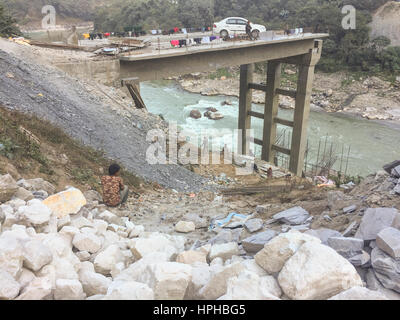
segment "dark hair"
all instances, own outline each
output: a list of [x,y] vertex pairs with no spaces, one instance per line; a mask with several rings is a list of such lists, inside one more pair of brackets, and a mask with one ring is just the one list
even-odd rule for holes
[[120,166],[117,164],[114,164],[110,165],[109,169],[109,173],[111,176],[115,175],[119,170],[120,172]]

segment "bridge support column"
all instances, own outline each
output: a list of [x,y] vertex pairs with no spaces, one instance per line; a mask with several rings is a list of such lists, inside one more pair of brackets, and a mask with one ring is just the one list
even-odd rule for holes
[[310,110],[310,104],[314,75],[315,66],[318,62],[320,60],[322,48],[322,41],[315,41],[315,48],[308,54],[303,56],[303,57],[298,64],[299,68],[299,74],[298,78],[295,108],[294,115],[294,124],[292,136],[291,151],[289,170],[298,176],[302,176],[303,172],[305,151],[306,151],[308,122]]
[[272,147],[274,145],[276,138],[277,124],[274,119],[278,116],[279,98],[279,94],[275,91],[280,87],[281,73],[281,63],[277,61],[269,61],[267,65],[267,80],[264,116],[263,142],[261,159],[270,163],[274,163],[275,152]]
[[238,127],[239,131],[238,144],[238,154],[249,155],[249,138],[247,135],[247,129],[250,129],[251,125],[251,117],[248,113],[251,111],[252,99],[252,89],[249,88],[249,85],[253,80],[254,64],[246,64],[240,66],[240,85],[239,108],[239,120]]

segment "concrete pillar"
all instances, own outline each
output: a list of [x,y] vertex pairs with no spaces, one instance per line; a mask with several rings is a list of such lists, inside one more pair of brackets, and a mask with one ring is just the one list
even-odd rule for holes
[[238,148],[238,153],[240,154],[249,155],[249,147],[248,138],[246,134],[247,130],[251,128],[251,117],[248,112],[251,111],[252,99],[252,89],[249,89],[249,85],[253,80],[254,64],[240,65],[240,85],[239,108],[239,120],[238,127],[239,131]]
[[276,89],[280,87],[281,75],[281,63],[274,61],[269,61],[267,67],[267,83],[265,104],[264,117],[263,142],[261,159],[265,161],[273,163],[274,161],[275,153],[271,146],[276,142],[276,137],[277,125],[274,120],[278,114],[279,100],[279,96],[280,95],[276,94]]
[[297,88],[296,101],[294,115],[294,126],[292,135],[291,152],[289,168],[290,171],[298,176],[302,176],[304,164],[304,159],[307,142],[307,132],[310,109],[310,102],[311,98],[315,66],[321,57],[322,45],[322,41],[317,40],[315,43],[315,48],[308,54],[303,57],[298,64],[299,68],[299,74]]

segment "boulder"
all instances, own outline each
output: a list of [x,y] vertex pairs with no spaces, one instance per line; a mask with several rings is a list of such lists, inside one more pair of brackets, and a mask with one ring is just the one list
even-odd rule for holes
[[79,279],[82,285],[83,289],[87,296],[90,296],[99,294],[103,294],[105,295],[112,282],[110,278],[108,278],[103,275],[90,270],[82,270],[82,268],[79,272]]
[[198,110],[193,110],[191,111],[189,116],[194,119],[198,119],[202,118],[202,115],[200,111]]
[[254,259],[247,259],[243,261],[242,264],[245,268],[247,270],[251,272],[256,274],[261,277],[269,275],[268,274],[268,273],[256,263]]
[[396,292],[400,292],[400,260],[396,260],[377,247],[372,250],[371,255],[371,263],[376,276],[380,282],[385,288],[395,290]]
[[14,198],[19,199],[25,201],[29,201],[33,199],[34,199],[34,195],[29,191],[21,187],[18,187],[18,189],[14,195]]
[[257,232],[263,228],[263,220],[259,219],[251,219],[247,221],[246,222],[244,225],[247,230],[251,233]]
[[362,268],[369,267],[370,265],[370,256],[367,251],[362,251],[362,252],[349,258],[348,257],[348,261],[354,265],[356,267],[364,267]]
[[159,236],[155,236],[150,238],[139,238],[130,240],[130,248],[136,259],[140,259],[150,253],[157,252],[164,252],[168,254],[169,259],[176,255],[178,251],[170,240],[160,234]]
[[344,258],[337,253],[332,248],[313,241],[308,241],[301,246],[291,258],[287,261],[279,274],[278,279],[280,285],[285,294],[291,299],[300,300],[326,299],[352,287],[357,286],[362,286],[363,284],[361,279],[355,268]]
[[336,295],[328,299],[329,300],[388,300],[385,296],[385,295],[377,291],[370,290],[364,287],[357,286],[351,288]]
[[104,275],[109,275],[114,265],[120,262],[125,262],[125,260],[121,250],[118,245],[110,245],[104,250],[99,253],[96,257],[94,261],[95,270],[100,273]]
[[87,227],[91,228],[92,226],[93,228],[93,222],[92,222],[88,219],[82,216],[78,216],[71,219],[70,227],[71,226],[72,226],[79,229]]
[[365,276],[365,281],[367,285],[367,288],[374,291],[378,291],[383,294],[390,300],[400,300],[400,293],[397,293],[397,292],[390,289],[385,288],[380,282],[376,276],[375,272],[374,272],[373,268],[369,268]]
[[15,280],[12,275],[5,271],[0,269],[0,300],[9,300],[13,299],[18,296],[20,289],[20,284],[16,281]]
[[3,234],[0,238],[0,269],[9,273],[12,277],[16,278],[19,274],[22,268],[23,264],[23,248],[19,242],[15,237],[10,236],[6,236]]
[[347,237],[332,237],[328,239],[328,245],[341,255],[347,259],[348,259],[357,255],[361,254],[363,251],[364,245],[364,241],[360,239]]
[[192,265],[192,276],[189,283],[188,287],[186,291],[184,299],[187,300],[197,300],[201,299],[199,292],[201,288],[207,284],[210,279],[211,275],[211,271],[209,265],[206,263],[201,263],[197,262]]
[[34,200],[28,201],[27,206],[23,206],[19,207],[18,211],[18,215],[19,219],[24,221],[31,225],[36,226],[42,225],[49,222],[52,212],[48,207],[41,203],[41,200]]
[[140,276],[138,281],[146,284],[153,289],[156,300],[183,300],[184,296],[192,275],[192,267],[188,265],[174,262],[162,262],[160,263],[148,265],[144,271]]
[[219,266],[218,265],[214,272],[212,269],[212,271],[210,279],[206,285],[199,290],[199,296],[204,300],[213,300],[217,299],[226,294],[228,281],[230,278],[238,276],[244,269],[244,266],[239,262],[233,264],[223,267]]
[[210,261],[218,257],[222,258],[224,261],[229,259],[233,256],[236,255],[240,255],[239,247],[237,243],[235,242],[229,242],[231,243],[217,244],[216,244],[212,246],[208,257]]
[[87,204],[87,202],[83,194],[79,189],[73,188],[69,188],[68,190],[61,192],[49,197],[43,201],[43,204],[50,208],[59,219],[67,215],[71,214],[75,214],[79,212],[81,208]]
[[209,111],[206,116],[207,117],[211,120],[220,120],[224,118],[224,115],[221,113],[217,112],[213,112]]
[[355,235],[355,237],[365,240],[376,240],[377,234],[382,230],[388,227],[393,227],[400,226],[400,214],[397,209],[393,208],[368,208],[365,212],[358,230]]
[[195,224],[192,222],[183,221],[179,221],[175,226],[175,231],[182,233],[189,233],[195,231]]
[[207,253],[203,251],[197,251],[192,250],[188,251],[185,251],[181,253],[177,256],[176,262],[191,265],[197,262],[203,263],[207,263]]
[[15,300],[43,300],[52,295],[52,283],[50,278],[46,277],[37,277],[39,278],[35,278],[22,290],[20,294]]
[[39,240],[32,240],[23,244],[23,259],[24,257],[23,263],[24,267],[31,270],[35,272],[39,271],[42,267],[52,262],[53,255],[50,249]]
[[39,191],[43,190],[47,192],[47,194],[54,194],[55,190],[56,190],[55,186],[41,178],[35,178],[37,179],[24,180],[20,180],[16,183],[20,186],[30,191]]
[[391,227],[383,229],[379,232],[376,239],[376,243],[378,247],[386,253],[388,254],[395,259],[399,259],[400,257],[400,231],[397,229]]
[[278,220],[284,223],[291,225],[300,225],[305,223],[306,221],[310,216],[308,212],[302,208],[300,207],[294,207],[292,208],[284,211],[274,215],[272,219]]
[[[58,258],[53,256],[53,261],[48,265],[42,268],[38,274],[40,276],[44,276],[48,275],[49,272],[51,276],[54,276],[54,280],[61,279],[76,280],[80,279],[77,272],[77,268],[74,267],[74,265],[69,259],[65,258]],[[75,257],[79,262],[80,263],[79,259],[75,256]]]
[[36,278],[35,274],[31,271],[25,268],[23,268],[20,273],[19,275],[16,279],[19,283],[21,285],[21,289],[25,288],[28,285]]
[[12,199],[12,198],[18,190],[18,186],[16,182],[12,177],[10,174],[8,174],[0,176],[0,203],[3,203],[8,201]]
[[57,280],[56,281],[56,287],[54,292],[54,296],[55,300],[82,300],[86,298],[86,296],[84,292],[81,283],[77,280],[63,279],[59,279]]
[[102,300],[154,300],[154,293],[152,289],[146,284],[133,281],[114,281],[108,289],[107,293]]
[[103,220],[110,224],[117,224],[117,225],[121,224],[121,218],[107,210],[104,211],[98,215],[98,218]]
[[341,237],[342,235],[341,233],[335,230],[324,228],[321,228],[317,229],[307,230],[307,231],[303,233],[310,235],[320,239],[322,243],[327,245],[328,243],[328,239],[331,237]]
[[298,231],[291,231],[287,233],[281,234],[274,238],[265,245],[264,248],[255,255],[255,262],[270,274],[272,274],[280,271],[286,262],[303,244],[308,242],[321,243],[319,239],[309,235],[303,234]]
[[242,241],[242,245],[245,251],[249,253],[256,253],[263,249],[266,243],[276,236],[276,232],[273,230],[269,230],[250,236]]
[[103,200],[101,194],[94,190],[87,190],[89,191],[85,191],[83,194],[85,198],[88,202],[92,202],[96,201],[101,202]]
[[100,250],[102,245],[102,239],[92,233],[77,233],[73,238],[73,239],[72,243],[74,247],[81,251],[86,251],[93,254]]

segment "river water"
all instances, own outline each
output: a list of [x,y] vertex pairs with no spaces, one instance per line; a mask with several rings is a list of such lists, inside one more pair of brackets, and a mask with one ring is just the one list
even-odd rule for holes
[[[365,176],[381,169],[384,164],[395,160],[400,159],[400,132],[381,124],[365,120],[348,117],[342,115],[311,111],[308,130],[309,148],[308,162],[316,163],[319,148],[321,160],[324,149],[326,154],[333,153],[338,157],[333,168],[344,172],[347,165],[347,174]],[[174,81],[141,82],[141,92],[144,102],[151,113],[162,114],[166,121],[176,121],[178,126],[186,131],[197,133],[205,129],[213,129],[213,144],[223,145],[227,133],[221,129],[237,130],[238,120],[238,99],[233,97],[219,96],[204,96],[186,92]],[[210,107],[214,107],[224,115],[224,119],[216,121],[204,117],[196,120],[189,117],[191,110],[196,109],[203,113]],[[262,138],[263,120],[252,117],[252,127],[256,138]],[[293,110],[287,110],[279,109],[279,117],[287,119],[293,119]],[[263,112],[263,105],[253,104],[252,110]],[[221,102],[228,100],[233,102],[232,106],[221,106]],[[256,145],[254,153],[258,156],[262,149]],[[278,126],[278,131],[282,133],[285,127]],[[285,135],[288,142],[290,133],[288,130]],[[346,160],[350,147],[350,155],[347,162]],[[342,153],[344,154],[343,161],[341,161]]]

